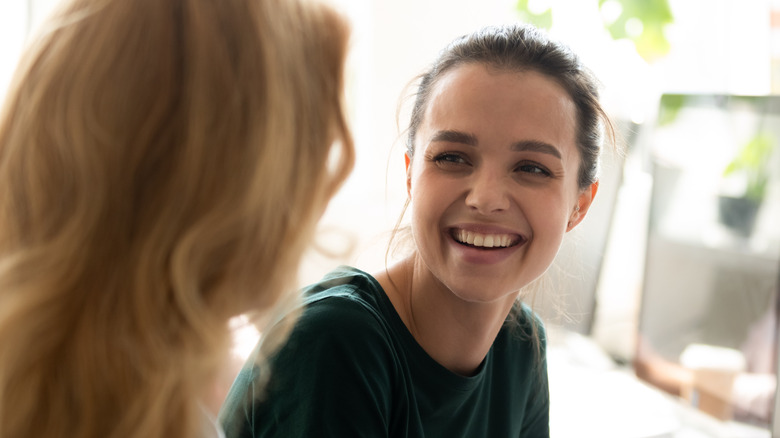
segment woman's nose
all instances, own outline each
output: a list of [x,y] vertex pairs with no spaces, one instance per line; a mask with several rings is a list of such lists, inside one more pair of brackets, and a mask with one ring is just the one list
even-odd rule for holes
[[473,173],[471,178],[470,185],[466,198],[466,205],[481,214],[488,214],[508,210],[510,203],[506,185],[508,182],[506,177],[501,172],[487,168],[483,168]]

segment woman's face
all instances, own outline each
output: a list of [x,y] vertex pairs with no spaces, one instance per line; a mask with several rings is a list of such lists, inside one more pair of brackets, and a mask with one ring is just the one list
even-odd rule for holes
[[444,74],[433,87],[423,122],[417,132],[414,155],[407,167],[409,194],[411,198],[413,235],[422,261],[434,278],[461,299],[472,302],[489,302],[512,295],[546,271],[558,251],[564,234],[581,220],[591,203],[596,187],[580,192],[577,185],[579,155],[576,145],[576,109],[568,94],[554,81],[539,73],[491,70],[480,64],[466,64]]

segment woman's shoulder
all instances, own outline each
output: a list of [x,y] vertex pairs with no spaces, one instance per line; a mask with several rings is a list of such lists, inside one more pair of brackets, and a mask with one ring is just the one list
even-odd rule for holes
[[530,333],[536,329],[543,338],[546,336],[543,319],[528,305],[521,301],[514,302],[514,304],[510,313],[505,322],[505,328],[510,328],[517,332],[517,331]]
[[319,342],[342,342],[375,341],[379,338],[387,338],[389,328],[384,306],[381,288],[372,276],[356,268],[344,266],[331,271],[320,281],[303,289],[303,310],[296,324],[293,334],[295,338]]
[[302,373],[312,376],[329,376],[334,379],[343,374],[343,380],[349,380],[348,376],[362,368],[375,370],[378,375],[371,379],[386,381],[398,363],[395,341],[376,294],[383,291],[375,289],[373,277],[354,268],[343,267],[331,272],[321,281],[304,289],[304,307],[285,343],[271,360],[278,375],[290,374],[293,380],[298,379]]
[[525,354],[530,350],[534,356],[540,355],[544,357],[546,346],[547,336],[543,321],[538,314],[531,309],[528,305],[522,302],[516,302],[497,339],[497,344],[503,344],[506,349],[518,350]]
[[[319,282],[303,289],[304,306],[286,342],[265,362],[258,360],[250,360],[234,383],[221,414],[221,420],[229,436],[248,429],[260,436],[313,436],[327,430],[338,435],[353,435],[352,427],[373,430],[384,425],[400,371],[399,359],[380,309],[375,287],[371,276],[353,268],[344,267],[331,272]],[[361,436],[377,436],[372,431]]]
[[369,274],[356,268],[348,266],[340,266],[327,274],[318,282],[304,288],[302,292],[305,308],[317,307],[323,305],[327,306],[336,303],[344,303],[340,300],[371,310],[378,308],[378,300],[382,292],[381,287],[375,278]]

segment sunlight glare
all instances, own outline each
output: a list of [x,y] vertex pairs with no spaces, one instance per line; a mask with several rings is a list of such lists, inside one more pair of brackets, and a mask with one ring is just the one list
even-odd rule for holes
[[600,5],[600,12],[605,24],[609,25],[615,22],[619,18],[623,11],[623,7],[618,1],[614,0],[609,0]]
[[641,20],[637,18],[631,18],[626,22],[625,27],[626,33],[633,38],[639,37],[642,33],[644,29],[644,25],[643,25]]
[[545,12],[552,7],[551,0],[529,0],[528,5],[528,10],[533,14],[541,14]]

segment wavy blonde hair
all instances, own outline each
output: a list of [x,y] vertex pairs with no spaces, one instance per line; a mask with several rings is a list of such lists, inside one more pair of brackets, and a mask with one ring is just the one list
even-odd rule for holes
[[292,288],[300,258],[311,240],[317,220],[353,165],[354,153],[343,107],[343,73],[349,30],[343,18],[325,5],[305,0],[70,0],[61,5],[29,46],[14,77],[0,119],[0,437],[192,437],[201,433],[203,413],[198,401],[218,371],[229,346],[228,318],[248,311],[267,312]]

